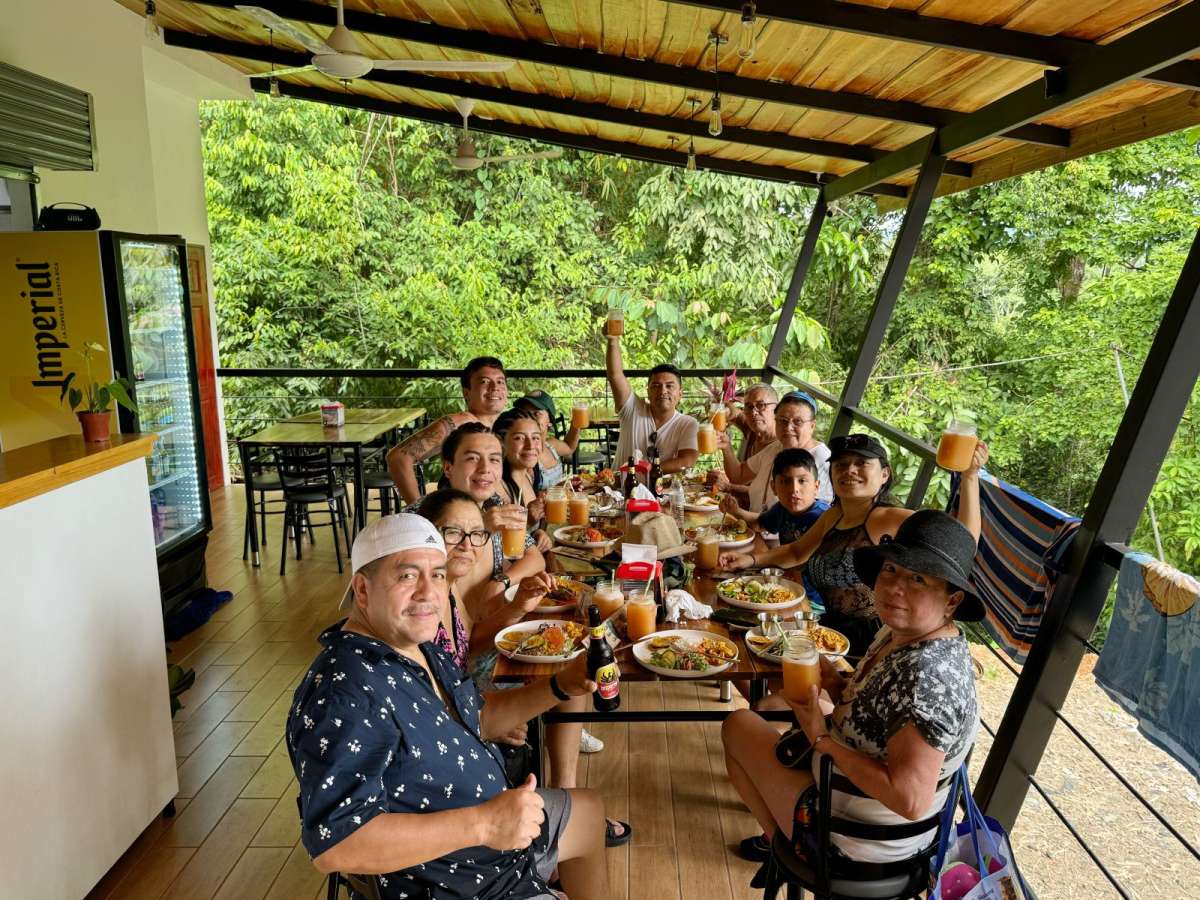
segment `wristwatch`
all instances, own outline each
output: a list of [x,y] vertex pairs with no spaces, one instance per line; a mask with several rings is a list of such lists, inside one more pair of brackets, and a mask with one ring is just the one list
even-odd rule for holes
[[511,586],[511,580],[507,574],[500,572],[492,576],[490,580],[501,583],[506,590]]
[[555,697],[561,701],[567,701],[571,699],[570,695],[563,691],[558,682],[557,675],[558,674],[550,675],[549,684],[550,688]]

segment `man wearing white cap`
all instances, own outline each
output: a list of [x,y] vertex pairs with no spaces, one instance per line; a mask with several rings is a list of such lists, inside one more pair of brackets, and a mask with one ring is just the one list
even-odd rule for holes
[[420,516],[403,514],[380,518],[357,535],[352,552],[352,580],[342,604],[350,607],[349,618],[329,628],[319,637],[323,648],[296,692],[286,728],[288,750],[299,784],[303,842],[319,871],[377,875],[382,900],[415,897],[548,900],[553,896],[547,883],[556,865],[571,900],[608,897],[603,802],[588,790],[538,789],[532,775],[521,787],[507,787],[501,757],[489,741],[568,698],[594,691],[583,656],[556,676],[483,698],[446,652],[432,643],[447,594],[445,545],[435,526]]

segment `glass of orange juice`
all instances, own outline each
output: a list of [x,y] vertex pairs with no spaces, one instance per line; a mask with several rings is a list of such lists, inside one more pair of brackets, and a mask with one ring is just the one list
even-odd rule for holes
[[628,636],[631,641],[640,641],[655,631],[655,622],[657,610],[657,605],[651,592],[640,591],[630,594],[626,609],[626,616]]
[[511,560],[522,558],[525,552],[526,531],[523,527],[517,528],[504,527],[502,531],[502,550],[505,558]]
[[589,498],[583,494],[573,494],[568,501],[569,513],[569,521],[572,526],[587,526],[589,517]]
[[614,580],[598,583],[593,596],[593,601],[598,608],[603,619],[607,619],[616,613],[624,606],[625,598],[619,583]]
[[700,454],[708,454],[715,453],[717,449],[716,432],[712,423],[704,423],[699,426],[697,434],[697,447]]
[[937,451],[936,461],[939,466],[949,471],[964,472],[970,467],[978,441],[976,425],[971,422],[952,420],[943,430]]
[[711,422],[715,431],[724,432],[727,426],[727,410],[722,404],[713,404],[711,411]]
[[573,405],[572,410],[571,427],[580,430],[587,428],[590,422],[590,409],[586,404],[578,403]]
[[720,547],[720,536],[714,529],[703,529],[697,537],[696,565],[700,568],[711,570],[717,569],[719,565]]
[[607,336],[622,336],[624,333],[624,317],[623,310],[619,309],[609,309],[607,317]]
[[782,659],[784,695],[794,702],[808,703],[812,686],[820,688],[821,678],[819,655],[814,642],[808,637],[793,633],[788,635],[788,645]]
[[565,489],[560,486],[549,488],[546,494],[545,505],[545,512],[547,525],[562,525],[567,523],[567,497]]

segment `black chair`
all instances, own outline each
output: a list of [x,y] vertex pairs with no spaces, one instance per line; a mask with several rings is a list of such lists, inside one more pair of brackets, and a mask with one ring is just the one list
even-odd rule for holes
[[331,527],[339,573],[344,572],[338,534],[339,525],[345,538],[348,556],[351,544],[347,521],[349,513],[345,486],[340,483],[336,476],[330,446],[275,448],[276,467],[280,477],[285,506],[281,550],[280,575],[285,573],[288,540],[290,535],[294,537],[297,561],[302,558],[301,535],[305,525],[311,533],[314,526],[311,517],[314,505],[323,503],[331,518],[317,527]]
[[[896,825],[869,825],[833,816],[831,802],[833,788],[861,796],[862,792],[842,775],[834,775],[832,758],[826,754],[821,761],[821,782],[818,796],[817,847],[813,863],[801,858],[794,851],[793,836],[777,830],[768,861],[764,864],[765,884],[763,900],[774,900],[780,887],[786,885],[788,900],[802,900],[805,891],[811,891],[818,900],[910,900],[928,891],[931,859],[937,848],[936,832],[931,845],[912,857],[889,863],[873,863],[839,860],[835,863],[832,852],[831,833],[866,840],[892,840],[917,836],[940,826],[945,808],[922,820]],[[939,788],[950,782],[949,778],[939,784]]]
[[[591,439],[585,440],[581,438],[574,452],[569,459],[563,459],[564,464],[569,466],[572,472],[577,472],[581,466],[607,466],[606,453],[595,449],[585,449],[584,444],[604,445],[603,439]],[[552,423],[554,436],[561,440],[567,433],[567,424],[564,416],[560,413]]]
[[338,900],[341,886],[347,887],[347,897],[360,897],[366,900],[380,900],[380,893],[376,877],[341,873],[331,873],[328,880],[327,893],[327,900]]
[[273,460],[269,457],[266,459],[258,458],[254,460],[247,471],[243,473],[243,478],[250,482],[251,492],[256,497],[245,513],[243,560],[248,559],[251,533],[257,517],[260,523],[259,546],[264,552],[268,545],[266,524],[267,516],[280,516],[284,514],[284,501],[282,496],[270,497],[266,495],[281,492],[282,488],[277,472],[266,467],[273,464]]
[[[383,516],[402,511],[405,505],[390,474],[385,470],[373,470],[364,472],[364,513],[378,512]],[[379,492],[379,506],[370,506],[371,491]]]

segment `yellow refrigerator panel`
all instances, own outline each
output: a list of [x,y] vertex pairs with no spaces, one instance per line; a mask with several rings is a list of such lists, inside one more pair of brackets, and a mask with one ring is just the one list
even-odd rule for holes
[[[60,398],[64,381],[73,371],[77,373],[73,385],[82,389],[86,377],[79,351],[87,341],[109,348],[108,326],[98,236],[96,232],[33,232],[29,233],[0,233],[0,449],[9,450],[63,435],[78,434],[81,429],[74,414]],[[93,378],[102,385],[112,378],[112,362],[106,352],[93,359]]]

